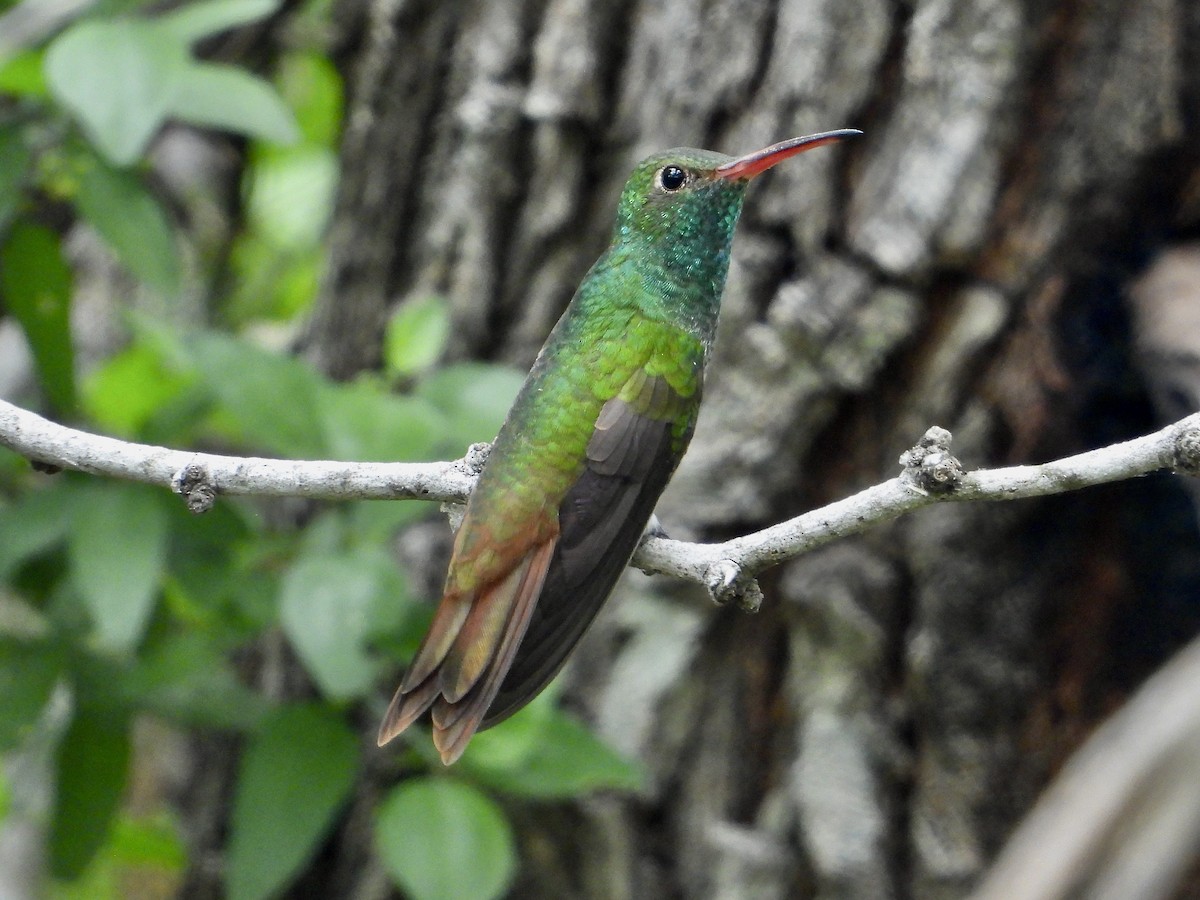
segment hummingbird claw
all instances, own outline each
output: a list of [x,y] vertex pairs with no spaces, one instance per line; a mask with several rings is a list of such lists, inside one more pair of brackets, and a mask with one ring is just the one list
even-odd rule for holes
[[465,516],[467,507],[465,503],[449,502],[441,503],[440,510],[447,518],[452,531],[457,532]]
[[650,538],[656,538],[669,539],[669,535],[656,515],[652,514],[650,519],[643,533],[642,542]]

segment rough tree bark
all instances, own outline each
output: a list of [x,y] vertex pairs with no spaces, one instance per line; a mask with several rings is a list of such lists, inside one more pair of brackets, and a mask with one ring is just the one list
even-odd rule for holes
[[[305,351],[339,378],[378,361],[382,321],[398,303],[435,291],[454,306],[454,354],[528,363],[607,237],[619,184],[644,153],[679,144],[742,152],[792,135],[850,125],[867,137],[781,167],[753,189],[737,236],[718,349],[695,442],[659,513],[673,535],[723,537],[794,514],[895,474],[896,456],[933,423],[950,428],[967,466],[1037,461],[1146,431],[1154,417],[1134,348],[1124,288],[1162,250],[1200,225],[1200,6],[1180,0],[700,0],[340,0],[338,49],[350,90],[328,279]],[[792,563],[763,580],[767,600],[758,616],[712,607],[691,588],[629,576],[568,670],[568,702],[651,772],[642,797],[600,796],[569,804],[515,806],[524,852],[517,897],[689,897],[962,898],[1058,765],[1106,713],[1200,627],[1195,515],[1177,487],[1149,479],[1075,496],[1016,504],[937,507]],[[387,896],[386,882],[369,862],[366,811],[390,774],[385,756],[308,884],[349,897]],[[1198,335],[1169,351],[1196,359]]]

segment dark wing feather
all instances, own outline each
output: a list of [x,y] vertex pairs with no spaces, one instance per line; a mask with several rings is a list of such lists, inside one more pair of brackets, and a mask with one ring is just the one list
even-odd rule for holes
[[[658,500],[687,445],[700,391],[685,399],[673,391],[665,379],[640,373],[642,384],[629,400],[614,398],[603,406],[587,449],[587,464],[559,507],[560,536],[526,633],[505,679],[483,720],[482,728],[498,723],[532,699],[556,674],[609,595],[639,541]],[[687,423],[681,434],[679,421]]]

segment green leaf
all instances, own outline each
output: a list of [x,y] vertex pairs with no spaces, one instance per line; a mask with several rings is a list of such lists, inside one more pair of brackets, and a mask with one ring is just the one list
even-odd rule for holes
[[559,680],[554,680],[527,705],[499,725],[476,734],[469,746],[462,763],[464,770],[478,774],[486,782],[490,773],[496,771],[504,772],[521,766],[536,753],[543,741],[548,721],[560,714],[557,707],[561,688]]
[[315,52],[290,52],[281,59],[277,81],[285,101],[294,113],[304,140],[313,145],[331,148],[335,146],[341,129],[343,114],[343,90],[341,78],[334,63],[325,55]]
[[0,231],[4,228],[20,206],[32,155],[26,146],[21,132],[13,128],[0,127]]
[[189,61],[184,43],[171,39],[156,23],[130,19],[90,19],[73,25],[51,43],[46,55],[45,71],[50,90],[81,124],[91,140],[107,159],[121,167],[137,161],[171,110]]
[[82,407],[95,424],[107,432],[132,437],[138,435],[155,414],[181,393],[187,385],[187,380],[164,367],[160,354],[144,344],[135,344],[105,360],[87,379],[82,386]]
[[243,685],[237,678],[221,650],[201,634],[175,634],[141,652],[136,667],[125,677],[123,685],[128,701],[139,709],[149,709],[170,720],[187,726],[244,730],[258,725],[267,713],[266,701],[261,695]]
[[[541,798],[569,797],[603,789],[638,791],[644,782],[644,773],[639,766],[619,755],[578,722],[556,710],[544,722],[538,724],[538,738],[531,752],[522,757],[491,755],[486,742],[473,741],[462,760],[474,775],[492,786],[516,795]],[[512,720],[497,727],[496,732],[509,726],[520,729],[519,712]],[[489,732],[478,736],[485,739]]]
[[164,568],[167,532],[166,514],[155,491],[143,485],[113,484],[89,489],[90,501],[80,505],[73,516],[68,548],[72,579],[92,619],[98,642],[104,649],[120,652],[131,651],[140,640],[153,607]]
[[277,250],[301,251],[318,246],[332,209],[337,179],[337,162],[334,152],[327,148],[310,146],[262,155],[253,165],[250,194],[248,201],[248,218],[256,233]]
[[[164,595],[171,615],[191,630],[203,629],[222,634],[236,641],[248,636],[238,622],[238,596],[263,574],[254,570],[254,561],[246,551],[253,548],[270,554],[270,549],[257,542],[255,526],[262,526],[259,508],[234,502],[221,503],[204,515],[198,516],[183,511],[182,504],[174,504],[168,509],[171,518],[168,557],[169,578]],[[275,599],[273,594],[270,601],[270,621],[275,619]]]
[[488,797],[466,784],[446,778],[422,778],[403,783],[394,789],[380,805],[374,834],[381,861],[399,887],[416,900],[486,900],[502,896],[515,874],[516,862],[512,832],[503,812]]
[[63,654],[59,648],[46,642],[25,642],[0,637],[0,697],[5,698],[0,710],[0,752],[7,751],[20,743],[42,713],[63,670]]
[[127,898],[163,898],[176,896],[182,886],[187,865],[187,855],[178,824],[165,813],[134,818],[120,810],[114,818],[106,841],[83,872],[71,881],[58,881],[48,885],[46,890],[39,895],[47,900],[123,900]]
[[388,370],[392,375],[401,376],[412,375],[432,367],[442,355],[450,332],[450,318],[448,306],[442,298],[430,296],[405,303],[390,320],[385,333],[384,354]]
[[295,555],[299,557],[311,557],[340,554],[347,547],[348,531],[346,517],[340,507],[326,509],[314,516],[306,525],[300,533]]
[[318,412],[317,396],[324,382],[314,371],[299,360],[267,352],[246,342],[216,334],[200,334],[189,340],[193,360],[207,386],[213,391],[222,407],[233,419],[248,442],[287,456],[318,458],[326,453],[322,420]]
[[144,346],[162,360],[163,365],[174,370],[184,371],[194,367],[194,353],[189,347],[189,338],[195,334],[182,331],[176,326],[151,315],[134,309],[130,311],[127,318],[134,345]]
[[187,865],[186,848],[177,828],[171,821],[161,818],[132,819],[121,817],[115,821],[112,834],[112,854],[115,860],[127,866],[152,867],[161,871],[181,873]]
[[8,817],[12,804],[12,792],[7,775],[4,769],[0,768],[0,823],[4,822]]
[[[229,266],[234,282],[230,296],[224,302],[225,318],[232,326],[267,319],[289,322],[310,307],[318,292],[323,264],[324,250],[317,245],[296,251],[283,251],[275,245],[272,238],[253,229],[245,229],[236,237],[230,249]],[[252,176],[247,175],[247,184],[252,183]]]
[[[128,711],[129,707],[125,678],[128,671],[128,660],[118,658],[107,652],[95,652],[83,644],[74,643],[70,646],[67,660],[72,676],[75,705],[79,708]],[[76,631],[70,622],[63,622],[65,615],[61,613],[55,624],[60,626],[60,631]],[[68,601],[75,607],[80,607],[77,602]]]
[[21,96],[40,98],[49,95],[43,69],[44,61],[44,51],[40,49],[28,49],[20,52],[0,62],[0,92]]
[[406,599],[404,585],[394,564],[383,554],[359,553],[351,555],[326,555],[301,558],[287,573],[282,584],[280,616],[283,629],[306,667],[327,697],[340,700],[360,696],[371,687],[379,667],[365,650],[368,637],[380,628],[379,617],[387,610],[402,614]]
[[445,427],[445,420],[429,403],[415,398],[393,396],[366,382],[349,385],[331,385],[319,394],[319,403],[326,443],[333,458],[363,461],[403,461],[430,460],[436,457],[440,437]]
[[32,349],[42,383],[50,399],[61,412],[68,413],[75,407],[74,361],[69,324],[69,312],[72,284],[71,272],[63,258],[58,235],[46,228],[18,221],[12,228],[8,241],[0,251],[0,289],[9,312],[20,322]]
[[427,400],[446,415],[449,423],[443,448],[444,452],[461,453],[471,443],[492,440],[497,433],[524,379],[523,375],[510,368],[480,363],[462,363],[436,371],[418,384],[415,395]]
[[112,710],[81,706],[77,711],[58,749],[56,764],[57,773],[55,805],[50,829],[49,850],[51,869],[55,876],[66,879],[78,877],[107,838],[112,820],[126,783],[130,748],[127,719]]
[[47,552],[66,537],[72,516],[74,485],[56,486],[47,489],[31,491],[12,504],[0,505],[0,580],[6,579],[19,566],[29,559]]
[[168,296],[176,296],[180,287],[180,266],[173,230],[159,201],[148,191],[140,178],[134,172],[117,170],[98,162],[82,174],[76,199],[81,213],[112,248],[120,262],[141,281]]
[[276,4],[257,0],[218,0],[210,3],[190,6],[156,21],[136,19],[92,19],[75,24],[49,45],[44,68],[51,91],[82,125],[86,133],[105,157],[118,166],[127,166],[138,160],[165,119],[172,115],[198,125],[216,127],[280,143],[293,142],[298,132],[290,111],[269,83],[241,69],[219,64],[195,62],[189,55],[187,44],[203,36],[266,15]]
[[358,542],[381,545],[390,541],[401,528],[432,514],[431,505],[420,501],[392,501],[361,501],[348,505],[348,510],[350,525]]
[[107,17],[143,12],[150,6],[157,5],[156,0],[95,0],[88,12]]
[[223,31],[253,22],[275,12],[281,0],[208,0],[208,2],[193,2],[161,17],[156,20],[165,30],[178,39],[189,44]]
[[280,710],[266,724],[250,744],[243,757],[234,799],[228,862],[228,897],[232,900],[255,900],[278,894],[306,863],[350,793],[358,768],[358,741],[343,722],[327,709],[314,706],[296,706]]
[[277,143],[288,144],[297,140],[298,131],[291,112],[270,83],[244,70],[222,64],[200,63],[187,66],[180,74],[177,89],[169,106],[170,112],[184,120],[198,125],[222,129]]

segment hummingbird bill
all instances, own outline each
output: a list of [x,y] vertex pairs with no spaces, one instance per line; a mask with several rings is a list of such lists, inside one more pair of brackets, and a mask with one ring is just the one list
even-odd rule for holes
[[537,695],[555,676],[611,592],[640,541],[655,506],[691,440],[700,405],[705,365],[713,343],[735,228],[750,180],[792,155],[861,134],[857,129],[843,129],[790,139],[740,157],[684,147],[652,156],[637,165],[622,191],[610,245],[590,269],[536,359],[490,451],[456,535],[443,594],[429,628],[382,721],[377,741],[384,746],[431,709],[434,744],[446,766],[459,759],[474,734],[507,718]]

